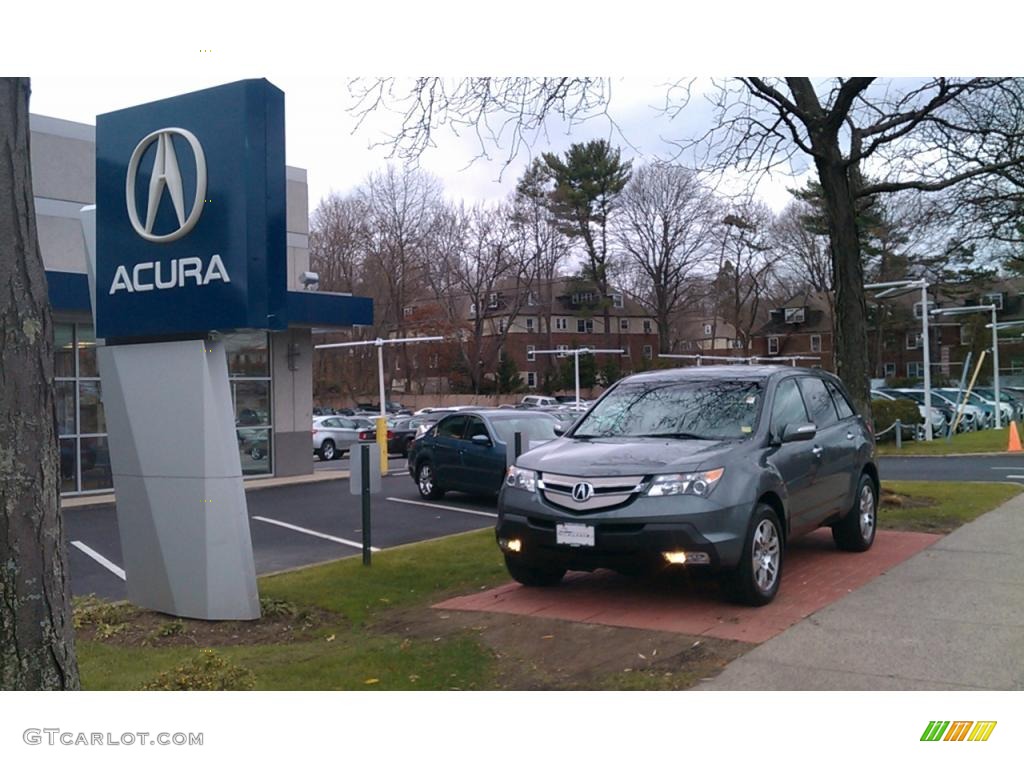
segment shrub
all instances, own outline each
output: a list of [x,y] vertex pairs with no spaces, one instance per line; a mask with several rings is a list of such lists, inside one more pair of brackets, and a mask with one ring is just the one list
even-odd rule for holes
[[255,685],[255,677],[250,669],[231,663],[211,649],[203,649],[194,658],[172,670],[161,673],[151,681],[143,685],[142,690],[252,690]]
[[[898,418],[904,426],[915,426],[923,422],[917,403],[908,399],[890,400],[879,399],[871,401],[876,435],[890,427]],[[894,431],[884,435],[879,439],[886,440],[895,439]]]
[[289,618],[297,616],[299,612],[296,606],[289,601],[271,598],[260,597],[260,605],[262,617],[267,619],[284,618]]
[[82,630],[88,627],[93,627],[95,638],[101,640],[108,639],[124,632],[130,627],[130,621],[138,614],[138,609],[126,602],[110,602],[99,599],[93,594],[73,598],[73,625],[76,630]]

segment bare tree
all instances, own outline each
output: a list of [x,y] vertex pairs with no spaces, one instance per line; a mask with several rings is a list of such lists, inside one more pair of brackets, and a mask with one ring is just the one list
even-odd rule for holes
[[[378,287],[375,295],[375,324],[380,328],[394,329],[400,337],[405,334],[407,324],[405,310],[410,300],[419,294],[421,287],[421,267],[425,260],[437,214],[442,204],[442,190],[440,182],[434,177],[417,169],[389,166],[386,170],[372,174],[358,192],[360,204],[366,213],[366,267],[373,275],[367,284]],[[407,344],[394,352],[402,358],[407,390],[411,392],[413,373]]]
[[480,393],[486,375],[497,368],[499,350],[503,347],[518,313],[527,300],[532,280],[529,252],[513,225],[511,209],[506,206],[493,207],[460,205],[446,207],[440,215],[430,256],[423,264],[423,275],[447,322],[447,332],[459,339],[458,353],[474,393]]
[[[721,84],[714,101],[717,114],[714,128],[703,139],[709,168],[737,168],[756,172],[790,168],[810,159],[816,170],[827,216],[835,293],[835,349],[837,368],[862,412],[870,413],[868,350],[866,346],[867,314],[857,206],[860,198],[905,190],[935,192],[972,180],[993,179],[1024,165],[1024,157],[1004,154],[1010,136],[990,133],[982,123],[964,119],[963,105],[980,100],[1006,101],[1020,87],[1007,78],[934,79],[914,81],[904,88],[870,78],[838,78],[816,81],[806,78],[773,79],[746,77]],[[872,180],[866,180],[863,170],[869,164]]]
[[44,268],[38,244],[30,164],[29,85],[28,78],[0,78],[0,313],[0,559],[0,689],[78,689],[80,685],[74,648],[69,585],[59,502],[59,465],[53,385],[54,369],[53,329]]
[[719,266],[712,286],[717,315],[733,326],[742,345],[744,354],[749,354],[753,329],[762,318],[763,302],[772,289],[775,276],[771,248],[771,234],[774,223],[774,216],[768,207],[761,203],[747,202],[735,206],[722,220],[718,229],[721,245]]
[[[311,268],[319,274],[321,290],[352,293],[371,296],[379,302],[384,292],[382,282],[372,278],[375,274],[368,261],[368,250],[371,241],[369,231],[370,218],[364,201],[358,194],[344,195],[334,193],[322,200],[312,214],[309,239]],[[362,347],[315,354],[314,395],[321,399],[336,395],[343,395],[351,399],[376,390],[375,368],[372,364],[375,353]],[[322,342],[357,340],[369,335],[363,328],[329,334]]]
[[654,313],[658,326],[660,352],[670,352],[670,318],[694,292],[694,271],[710,257],[716,234],[718,203],[713,193],[700,182],[694,172],[677,165],[657,163],[640,167],[633,175],[621,199],[621,211],[616,230],[616,242],[627,258],[628,266],[638,277],[640,290],[634,290],[634,296]]
[[357,196],[345,196],[335,193],[322,200],[311,216],[309,244],[311,268],[319,274],[321,290],[340,292],[356,292],[363,282],[369,242],[369,214],[364,200]]
[[[765,78],[743,77],[724,82],[714,98],[715,126],[707,135],[681,144],[705,149],[705,169],[778,170],[789,172],[811,161],[821,184],[828,220],[836,297],[835,334],[838,369],[863,413],[870,414],[868,354],[864,344],[867,316],[856,212],[857,198],[907,189],[935,192],[968,182],[978,185],[1019,175],[1024,166],[1024,153],[1018,152],[1024,131],[1010,121],[999,121],[995,130],[986,120],[1019,103],[1020,82],[1006,78],[938,78],[910,81],[905,87],[871,78]],[[585,78],[464,78],[451,87],[438,78],[420,78],[406,90],[391,80],[360,81],[351,88],[361,99],[356,111],[365,114],[384,105],[397,106],[405,116],[394,141],[413,156],[430,144],[431,132],[441,125],[485,127],[479,134],[481,142],[503,138],[514,153],[530,135],[542,131],[547,114],[584,119],[600,114],[609,87],[605,81]],[[668,88],[667,109],[672,115],[689,99],[689,82]],[[492,129],[498,116],[510,134]],[[863,168],[870,164],[872,181],[864,182]]]

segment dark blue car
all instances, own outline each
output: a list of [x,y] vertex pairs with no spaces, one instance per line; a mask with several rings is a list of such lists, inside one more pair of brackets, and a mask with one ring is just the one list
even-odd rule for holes
[[421,495],[428,499],[438,499],[451,490],[475,494],[498,494],[504,480],[508,445],[513,443],[516,431],[522,434],[522,451],[557,437],[558,422],[548,414],[521,410],[493,409],[457,412],[445,417],[413,443],[408,460],[409,474],[416,482]]

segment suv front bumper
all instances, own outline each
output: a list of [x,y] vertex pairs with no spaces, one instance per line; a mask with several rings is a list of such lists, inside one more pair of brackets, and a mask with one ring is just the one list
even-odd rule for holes
[[[706,553],[711,568],[733,568],[739,562],[754,505],[753,501],[725,508],[708,499],[693,496],[637,497],[627,504],[613,509],[584,515],[572,513],[550,504],[537,493],[503,486],[499,499],[496,535],[498,540],[519,539],[521,548],[518,553],[505,550],[507,557],[519,557],[532,565],[562,568],[569,570],[592,570],[603,567],[623,570],[628,568],[667,565],[663,553],[680,551]],[[556,526],[563,523],[585,524],[594,527],[594,546],[558,544]]]

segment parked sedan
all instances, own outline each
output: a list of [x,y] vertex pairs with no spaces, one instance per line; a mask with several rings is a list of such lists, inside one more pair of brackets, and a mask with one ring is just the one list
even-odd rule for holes
[[[1000,394],[1000,400],[1003,404],[1002,413],[1004,422],[1009,419],[1019,419],[1024,413],[1024,406],[1019,397],[1015,397],[1013,393],[1009,393],[1001,389]],[[993,387],[975,387],[974,391],[982,398],[990,403],[994,403],[995,399],[995,392]]]
[[340,416],[325,416],[314,418],[312,426],[312,443],[313,451],[322,461],[328,461],[339,458],[360,443],[368,441],[367,434],[368,422],[359,423],[363,420]]
[[[388,454],[399,454],[403,457],[407,457],[412,445],[417,436],[420,426],[424,424],[431,424],[436,422],[414,417],[388,418],[387,443]],[[376,430],[375,426],[368,432],[368,439],[376,442]]]
[[480,494],[496,494],[501,488],[505,474],[508,445],[514,442],[514,435],[520,432],[523,451],[556,438],[557,421],[548,414],[528,410],[488,409],[456,413],[446,416],[413,443],[408,460],[409,472],[424,499],[439,499],[449,490]]
[[[971,431],[984,428],[985,413],[975,406],[968,404],[963,406],[963,411],[957,427],[958,431]],[[925,395],[923,390],[902,388],[898,389],[885,388],[879,391],[897,396],[905,397],[915,401],[920,405],[924,405]],[[958,403],[933,388],[931,394],[932,404],[945,409],[949,409],[955,415],[958,411]]]
[[709,366],[649,372],[622,379],[562,438],[525,453],[509,469],[499,498],[496,536],[510,575],[525,586],[557,585],[568,569],[585,570],[608,567],[629,572],[651,568],[708,567],[722,574],[738,600],[755,606],[771,602],[779,589],[787,543],[795,536],[829,525],[838,549],[861,552],[871,547],[875,536],[879,478],[873,436],[838,379],[824,371],[777,366]]
[[[949,422],[946,415],[934,403],[931,407],[931,425],[933,435],[943,434]],[[893,401],[900,399],[897,395],[877,390],[871,390],[871,395],[872,399],[879,399]],[[915,440],[923,440],[925,433],[924,425],[922,422],[915,430]],[[919,404],[918,409],[923,421],[926,417],[926,413],[929,413],[923,404]]]

